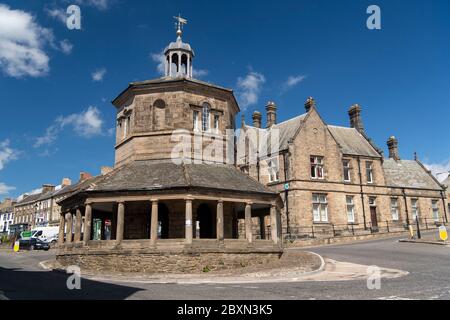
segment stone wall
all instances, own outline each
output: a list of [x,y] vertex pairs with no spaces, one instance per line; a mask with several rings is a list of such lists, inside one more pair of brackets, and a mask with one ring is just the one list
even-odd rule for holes
[[79,254],[57,255],[57,261],[64,267],[75,265],[79,266],[82,270],[112,272],[142,272],[154,274],[161,273],[199,273],[207,271],[230,269],[263,264],[276,261],[280,258],[281,253],[167,253],[121,254]]

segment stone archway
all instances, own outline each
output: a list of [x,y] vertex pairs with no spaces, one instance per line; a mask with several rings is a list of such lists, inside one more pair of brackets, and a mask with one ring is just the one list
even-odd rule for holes
[[214,213],[207,204],[201,204],[197,210],[197,221],[199,222],[200,232],[200,239],[216,239],[216,218]]

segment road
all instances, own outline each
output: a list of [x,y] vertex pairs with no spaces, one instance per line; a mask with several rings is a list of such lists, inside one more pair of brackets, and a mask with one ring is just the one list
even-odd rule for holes
[[159,284],[123,282],[104,282],[82,279],[81,290],[68,290],[66,284],[68,275],[61,273],[41,270],[38,265],[39,261],[51,259],[53,253],[27,252],[16,255],[5,251],[0,251],[0,295],[9,299],[206,299],[260,299],[277,300],[300,299],[304,300],[315,299],[450,299],[450,248],[442,246],[421,244],[400,243],[395,239],[383,239],[367,242],[321,247],[308,249],[325,257],[339,261],[390,268],[408,271],[409,275],[395,279],[382,279],[380,290],[368,290],[366,280],[275,283],[242,284],[238,285],[216,284]]

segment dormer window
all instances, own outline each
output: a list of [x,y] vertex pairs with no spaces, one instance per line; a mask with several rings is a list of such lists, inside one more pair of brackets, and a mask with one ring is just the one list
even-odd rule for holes
[[209,104],[208,103],[204,103],[202,109],[202,131],[206,132],[210,130],[210,112],[211,108]]

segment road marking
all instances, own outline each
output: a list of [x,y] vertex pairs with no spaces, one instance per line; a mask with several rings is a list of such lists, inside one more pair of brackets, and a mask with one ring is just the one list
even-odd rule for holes
[[0,300],[11,300],[9,298],[4,295],[3,291],[0,291]]

